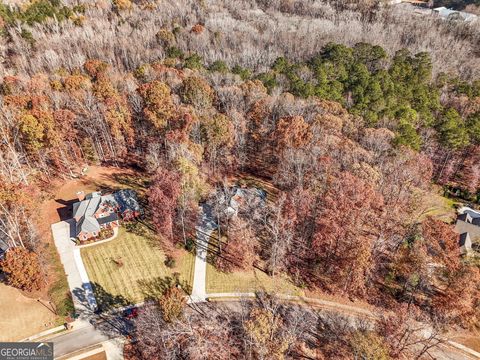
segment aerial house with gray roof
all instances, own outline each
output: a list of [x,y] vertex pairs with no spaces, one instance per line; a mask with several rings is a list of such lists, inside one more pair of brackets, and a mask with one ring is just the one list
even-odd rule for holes
[[79,201],[73,204],[73,216],[76,222],[76,227],[75,236],[81,241],[85,241],[99,236],[102,229],[112,229],[119,226],[120,219],[127,221],[135,218],[141,214],[141,210],[137,198],[135,191],[126,189],[103,195],[99,191],[85,195],[83,191],[77,193]]

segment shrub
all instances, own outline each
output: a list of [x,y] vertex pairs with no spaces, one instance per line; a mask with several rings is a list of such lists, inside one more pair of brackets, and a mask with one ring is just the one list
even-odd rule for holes
[[33,45],[35,44],[35,40],[31,32],[25,29],[22,29],[21,33],[21,37],[25,40],[31,45]]
[[111,261],[116,264],[118,268],[123,267],[124,264],[122,258],[111,258]]
[[197,54],[195,53],[185,59],[184,63],[184,67],[187,68],[191,69],[195,69],[199,70],[204,68],[203,61],[201,57]]
[[160,299],[159,304],[164,320],[169,323],[174,321],[182,317],[183,313],[186,303],[186,299],[182,290],[174,286],[173,286],[168,289]]
[[229,70],[229,69],[225,62],[220,60],[219,60],[212,63],[209,68],[210,71],[219,72],[223,74],[227,73]]
[[214,94],[213,90],[210,86],[204,79],[196,77],[189,77],[184,80],[182,89],[181,94],[182,100],[186,103],[194,105],[197,109],[211,107],[213,102]]
[[197,34],[198,34],[202,33],[205,29],[205,27],[204,26],[200,24],[198,24],[194,25],[191,29],[191,32]]
[[114,4],[117,9],[121,11],[126,10],[130,10],[132,7],[132,2],[129,0],[114,0]]
[[174,33],[164,28],[163,28],[159,30],[156,35],[157,41],[165,46],[168,46],[174,43],[175,42],[175,38]]
[[166,53],[167,57],[174,58],[184,59],[184,55],[182,51],[176,47],[172,46],[168,48],[167,47]]
[[249,69],[245,68],[240,67],[242,66],[236,65],[232,68],[232,73],[239,75],[242,79],[242,80],[246,80],[250,78],[251,77],[251,73]]
[[185,245],[185,249],[190,252],[192,252],[195,248],[195,243],[192,239],[188,238]]
[[259,75],[258,74],[258,79],[262,82],[267,89],[268,89],[269,93],[278,85],[277,83],[275,74],[274,74],[270,72],[268,73],[263,73]]
[[168,255],[167,255],[164,264],[165,262],[165,265],[169,268],[174,268],[176,264],[176,262],[174,258],[172,256]]
[[103,74],[108,68],[108,64],[100,60],[92,59],[85,62],[84,67],[85,71],[87,72],[89,76],[93,77],[97,77],[99,74]]

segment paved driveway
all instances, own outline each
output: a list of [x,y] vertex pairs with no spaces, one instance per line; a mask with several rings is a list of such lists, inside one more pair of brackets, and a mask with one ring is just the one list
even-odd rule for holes
[[196,253],[194,274],[191,298],[191,302],[199,302],[206,301],[206,271],[207,265],[208,245],[211,233],[217,226],[213,220],[210,206],[205,203],[202,207],[202,220],[196,228]]
[[51,226],[55,244],[66,273],[69,286],[73,299],[76,312],[81,316],[91,314],[97,307],[92,287],[82,261],[80,251],[71,239],[72,231],[74,224],[74,219],[69,220],[56,223]]

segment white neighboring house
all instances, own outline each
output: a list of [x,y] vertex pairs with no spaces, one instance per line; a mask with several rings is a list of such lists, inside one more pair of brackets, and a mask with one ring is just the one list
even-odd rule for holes
[[463,255],[468,254],[472,249],[472,242],[470,236],[468,232],[466,232],[462,234],[461,233],[459,241],[460,253]]
[[230,193],[228,199],[223,198],[220,203],[225,203],[223,202],[228,201],[228,205],[225,209],[224,212],[230,216],[237,216],[239,210],[244,204],[249,202],[249,200],[256,199],[260,200],[260,204],[263,205],[265,204],[266,196],[266,192],[260,189],[254,188],[242,188],[237,186],[233,186],[230,190],[229,188]]
[[470,23],[475,21],[478,20],[478,16],[474,14],[466,12],[449,9],[445,7],[439,7],[432,10],[437,15],[444,20],[469,22]]
[[463,207],[459,209],[459,213],[455,227],[455,230],[460,234],[459,243],[460,250],[463,255],[468,254],[472,249],[472,243],[480,243],[480,212],[467,207]]

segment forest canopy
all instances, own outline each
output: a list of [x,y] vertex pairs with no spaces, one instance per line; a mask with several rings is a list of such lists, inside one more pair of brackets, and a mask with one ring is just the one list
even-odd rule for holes
[[[178,1],[157,3],[133,3],[127,0],[78,6],[51,0],[40,0],[22,7],[2,5],[0,126],[0,239],[15,250],[1,264],[10,284],[29,291],[47,285],[48,271],[36,271],[50,261],[35,227],[35,199],[50,195],[52,180],[77,177],[85,165],[92,164],[133,168],[146,179],[145,203],[149,225],[157,233],[159,245],[168,254],[181,246],[192,251],[200,204],[209,204],[217,217],[219,237],[228,239],[212,262],[221,272],[231,272],[256,266],[272,277],[286,274],[298,288],[323,291],[399,312],[399,318],[385,320],[384,328],[352,335],[355,340],[347,349],[362,352],[369,341],[377,343],[380,353],[398,354],[402,351],[379,338],[384,329],[394,339],[403,331],[401,318],[464,326],[479,325],[479,266],[462,258],[453,226],[429,215],[427,205],[439,184],[465,202],[480,203],[480,68],[477,25],[446,23],[432,17],[421,20],[398,7],[374,7],[364,11],[320,1]],[[253,200],[233,218],[226,215],[227,181],[246,175],[261,179],[271,188],[270,198],[261,207]],[[271,333],[287,334],[280,321],[289,322],[288,312],[279,317],[267,311],[252,310],[244,328],[254,354],[264,354],[255,328],[268,321],[280,324]],[[182,310],[174,306],[181,295],[174,289],[161,305],[163,316],[154,308],[149,319],[175,332]],[[285,350],[291,344],[267,342],[265,348]],[[145,351],[165,351],[154,347]]]

